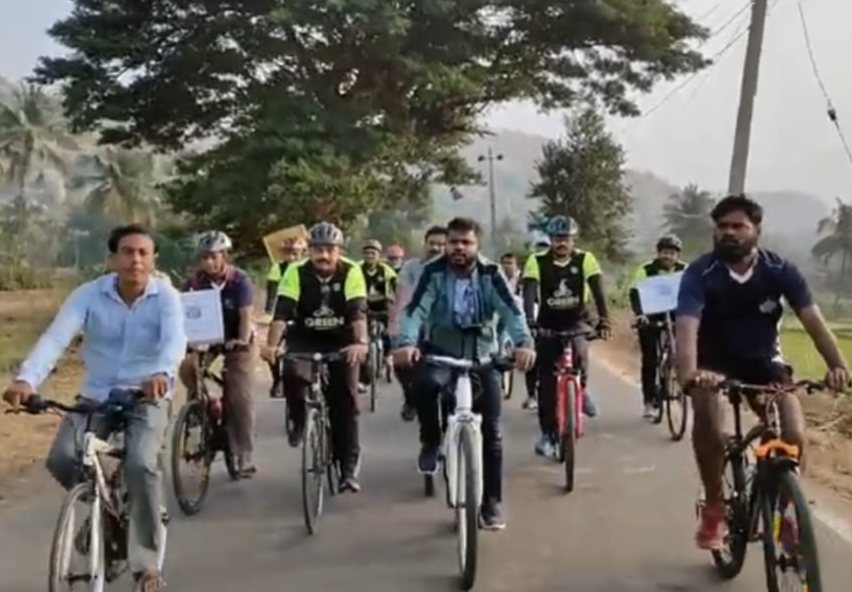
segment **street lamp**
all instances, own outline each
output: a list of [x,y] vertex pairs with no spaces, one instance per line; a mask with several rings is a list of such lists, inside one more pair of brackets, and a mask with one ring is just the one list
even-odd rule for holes
[[480,155],[477,160],[480,162],[488,161],[488,179],[490,210],[490,242],[493,255],[496,259],[498,255],[497,250],[498,249],[497,236],[496,194],[494,184],[494,160],[500,161],[504,159],[502,154],[494,154],[491,147],[489,145],[486,155]]

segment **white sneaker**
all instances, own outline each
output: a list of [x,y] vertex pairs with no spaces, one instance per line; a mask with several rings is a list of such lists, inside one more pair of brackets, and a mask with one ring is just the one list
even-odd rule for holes
[[643,418],[648,419],[653,418],[655,414],[655,409],[653,405],[651,404],[644,404]]

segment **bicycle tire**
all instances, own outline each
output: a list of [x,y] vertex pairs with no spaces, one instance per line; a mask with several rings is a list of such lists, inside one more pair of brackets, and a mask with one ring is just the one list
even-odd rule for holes
[[435,489],[434,476],[429,474],[423,475],[424,489],[424,497],[435,497]]
[[317,531],[323,503],[323,485],[324,471],[317,466],[321,458],[321,445],[318,440],[317,411],[310,408],[307,412],[305,427],[305,433],[302,444],[302,452],[301,471],[303,512],[305,526],[309,534],[313,535]]
[[665,350],[658,351],[659,361],[655,372],[656,376],[654,398],[654,410],[650,420],[655,425],[662,423],[665,412],[665,404],[667,397],[667,386],[665,382],[665,370],[667,362],[667,355]]
[[725,469],[730,468],[734,489],[731,495],[724,500],[726,511],[726,521],[729,535],[726,540],[727,548],[723,550],[710,551],[717,570],[724,579],[732,579],[740,573],[744,565],[750,534],[749,506],[750,500],[750,495],[746,481],[743,458],[738,456],[725,456]]
[[812,518],[807,499],[802,491],[797,476],[789,465],[774,469],[774,488],[771,484],[768,491],[772,492],[772,498],[764,500],[762,511],[763,517],[763,531],[764,565],[768,592],[779,592],[776,568],[774,502],[777,498],[783,495],[795,507],[798,536],[798,548],[802,550],[797,562],[805,569],[808,592],[823,592],[819,562],[818,548]]
[[560,442],[559,455],[564,468],[565,483],[564,488],[565,493],[570,493],[574,490],[575,474],[576,438],[576,416],[577,396],[575,384],[573,380],[569,380],[566,387],[567,391],[564,399],[565,411],[565,420],[562,432],[560,435]]
[[[677,397],[666,397],[666,409],[667,423],[669,428],[671,440],[675,442],[682,440],[686,432],[689,413],[689,399],[684,391],[675,385],[678,393]],[[676,406],[680,408],[680,422],[673,417],[673,410]]]
[[473,445],[469,428],[464,425],[459,429],[457,491],[456,502],[456,514],[458,553],[459,564],[461,575],[461,589],[466,591],[471,589],[475,582],[477,570],[479,514],[480,500],[476,499],[477,486],[473,458]]
[[322,461],[325,465],[328,490],[331,496],[335,496],[339,490],[339,483],[341,479],[341,474],[339,464],[334,458],[333,451],[333,442],[331,430],[331,425],[327,417],[323,416],[322,422],[323,430],[326,436],[323,442]]
[[[94,494],[92,484],[88,482],[83,482],[70,489],[65,497],[57,520],[51,545],[48,590],[52,592],[63,592],[67,590],[61,580],[63,576],[61,562],[66,555],[62,546],[68,533],[71,538],[66,542],[74,546],[76,531],[69,533],[69,521],[74,517],[74,506],[79,500],[83,503],[91,503],[91,499],[86,502],[85,497],[92,498]],[[89,542],[89,549],[91,553],[91,536],[96,533],[100,537],[99,564],[94,578],[89,580],[88,592],[104,592],[105,586],[106,558],[104,541],[101,532],[96,531],[91,525],[94,521],[90,521],[91,532]]]
[[[171,467],[173,488],[176,500],[180,509],[184,515],[191,516],[197,514],[202,508],[209,490],[210,476],[210,469],[213,453],[209,450],[210,446],[207,417],[200,399],[194,399],[186,403],[181,407],[173,427],[171,453]],[[189,497],[180,473],[181,462],[183,458],[184,438],[186,428],[194,417],[199,418],[202,435],[200,452],[203,456],[203,469],[197,495],[193,500]]]

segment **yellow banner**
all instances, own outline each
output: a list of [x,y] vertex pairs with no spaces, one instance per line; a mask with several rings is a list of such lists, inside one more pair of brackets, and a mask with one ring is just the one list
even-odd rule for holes
[[268,255],[272,263],[276,263],[280,261],[278,253],[280,248],[281,243],[287,239],[294,238],[302,238],[307,240],[308,234],[307,228],[303,225],[298,225],[291,227],[285,228],[271,233],[263,237],[262,239]]

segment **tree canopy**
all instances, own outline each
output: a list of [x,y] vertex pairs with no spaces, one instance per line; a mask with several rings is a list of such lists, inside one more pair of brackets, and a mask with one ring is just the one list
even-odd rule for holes
[[534,218],[542,220],[555,215],[571,216],[579,223],[582,241],[599,250],[608,258],[619,259],[624,257],[628,234],[624,224],[632,206],[632,199],[623,181],[625,158],[623,148],[606,130],[603,117],[592,109],[584,109],[565,119],[566,129],[563,139],[549,142],[543,147],[542,158],[535,164],[540,179],[531,186],[530,197],[541,199],[541,207]]
[[710,215],[715,204],[715,200],[710,192],[700,189],[696,184],[689,184],[680,191],[669,196],[663,208],[664,229],[677,235],[683,240],[685,254],[692,255],[708,250],[710,243],[714,225]]

